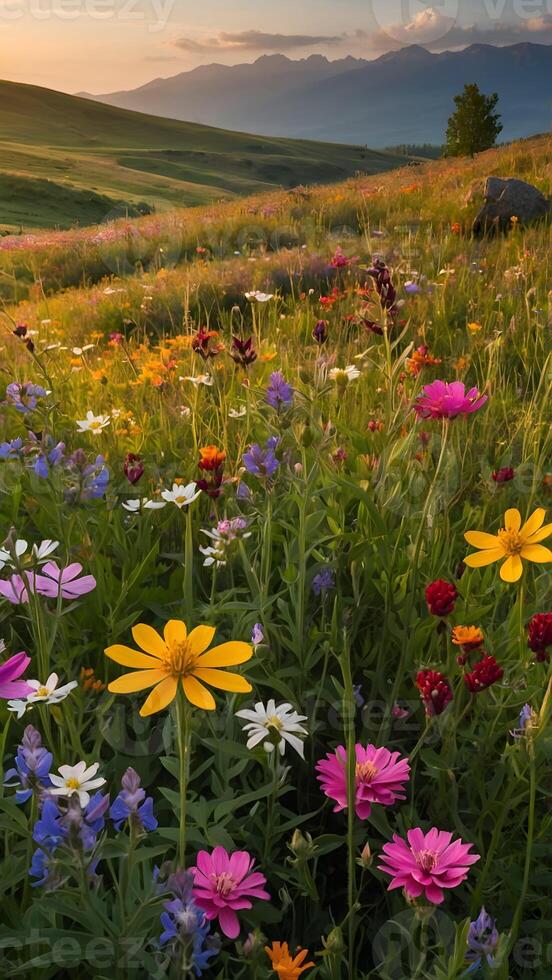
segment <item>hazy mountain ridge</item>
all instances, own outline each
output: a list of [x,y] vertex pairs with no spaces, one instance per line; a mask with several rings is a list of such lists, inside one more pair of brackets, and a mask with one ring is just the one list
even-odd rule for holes
[[234,66],[208,65],[164,79],[159,78],[135,90],[88,97],[114,105],[164,116],[263,134],[369,144],[380,147],[396,142],[441,143],[454,96],[466,82],[477,82],[485,91],[499,91],[504,127],[503,139],[515,139],[550,129],[552,121],[552,46],[523,43],[504,47],[475,44],[463,50],[435,54],[415,45],[382,55],[373,62],[349,57],[331,62],[319,54],[295,62],[283,55],[263,56],[254,63]]

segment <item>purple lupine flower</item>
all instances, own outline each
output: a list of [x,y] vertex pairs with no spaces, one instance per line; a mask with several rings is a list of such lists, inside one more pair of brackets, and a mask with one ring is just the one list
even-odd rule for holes
[[[61,885],[68,864],[81,863],[83,857],[92,852],[96,846],[97,836],[103,829],[105,824],[105,814],[109,807],[109,796],[96,793],[89,801],[86,807],[82,809],[77,796],[72,796],[65,805],[55,799],[46,797],[43,802],[40,815],[33,829],[33,840],[38,844],[29,869],[29,876],[39,879],[33,883],[33,887],[44,886],[51,890]],[[94,858],[87,867],[87,876],[94,876],[100,858]]]
[[470,972],[474,972],[481,965],[483,960],[492,967],[494,960],[494,953],[499,941],[499,934],[495,922],[483,906],[477,919],[470,924],[467,940],[467,947],[466,960],[471,963]]
[[93,463],[89,463],[86,453],[81,449],[77,449],[69,458],[67,462],[69,472],[75,475],[74,481],[67,489],[67,499],[73,503],[77,503],[94,499],[100,499],[104,496],[108,486],[110,475],[103,456],[98,454]]
[[312,334],[313,338],[318,344],[322,344],[326,342],[328,338],[328,322],[325,320],[318,320],[313,329]]
[[13,406],[18,411],[24,414],[31,412],[36,406],[40,398],[46,397],[49,393],[41,386],[31,383],[20,384],[16,382],[11,382],[6,389],[6,403]]
[[141,785],[140,777],[133,768],[129,767],[124,773],[121,781],[122,789],[110,807],[109,815],[113,821],[116,830],[120,830],[121,826],[128,820],[133,828],[139,831],[152,831],[157,828],[158,822],[153,813],[153,799],[147,796]]
[[266,393],[266,402],[278,411],[280,411],[284,408],[290,408],[293,402],[294,393],[292,388],[285,380],[281,372],[273,372],[270,376],[270,383]]
[[10,441],[0,443],[0,460],[9,460],[22,459],[24,452],[23,438],[18,437]]
[[34,462],[33,469],[36,475],[43,479],[48,477],[51,469],[58,465],[64,459],[65,443],[59,442],[54,445],[52,437],[47,436],[42,439],[40,450]]
[[264,634],[262,624],[256,623],[253,628],[251,637],[251,641],[254,646],[262,644],[264,640]]
[[[53,756],[42,744],[41,734],[31,725],[25,727],[21,743],[17,749],[15,760],[15,767],[8,770],[5,775],[5,785],[9,788],[17,787],[15,797],[16,803],[21,804],[25,802],[32,796],[33,792],[42,797],[51,784],[49,773],[52,766]],[[15,778],[16,782],[9,782]]]
[[333,571],[329,568],[324,568],[316,575],[314,577],[312,581],[312,590],[315,596],[319,596],[335,588],[335,577]]
[[249,451],[243,455],[243,461],[248,472],[260,478],[271,480],[273,478],[280,464],[276,457],[275,450],[279,440],[272,436],[266,443],[264,448],[256,444],[251,445]]
[[173,898],[164,903],[164,910],[160,917],[163,931],[159,941],[160,947],[170,943],[178,947],[179,963],[186,962],[186,966],[198,977],[202,975],[202,971],[208,967],[209,960],[220,951],[220,940],[214,936],[209,936],[210,924],[206,919],[205,914],[195,903],[193,896],[194,875],[190,872],[179,870],[167,880],[167,890],[172,893]]

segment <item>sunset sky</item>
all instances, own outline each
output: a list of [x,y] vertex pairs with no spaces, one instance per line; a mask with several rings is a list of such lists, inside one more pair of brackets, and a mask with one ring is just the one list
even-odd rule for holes
[[476,41],[505,44],[526,40],[552,44],[552,0],[443,0],[429,4],[413,0],[303,0],[203,0],[199,5],[196,0],[0,0],[0,77],[42,85],[70,92],[86,90],[98,93],[135,87],[157,76],[169,76],[213,61],[231,64],[254,60],[264,53],[281,52],[295,59],[319,52],[334,60],[348,54],[370,58],[406,43],[422,43],[434,50],[461,47]]

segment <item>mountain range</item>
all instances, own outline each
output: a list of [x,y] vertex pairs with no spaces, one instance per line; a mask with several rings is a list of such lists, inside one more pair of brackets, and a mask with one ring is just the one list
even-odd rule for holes
[[167,78],[158,78],[134,90],[99,95],[79,94],[111,105],[166,117],[263,135],[294,137],[383,147],[400,143],[442,143],[453,99],[467,82],[475,82],[486,92],[499,92],[504,129],[502,139],[510,140],[549,130],[552,122],[552,46],[529,43],[500,47],[476,43],[462,50],[433,53],[415,44],[370,61],[349,57],[331,62],[319,54],[298,61],[279,54],[261,56],[255,63],[230,66],[211,64]]

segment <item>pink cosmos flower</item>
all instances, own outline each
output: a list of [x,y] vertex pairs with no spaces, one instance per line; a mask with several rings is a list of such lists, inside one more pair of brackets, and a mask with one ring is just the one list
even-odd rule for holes
[[32,693],[33,690],[27,682],[19,679],[30,663],[30,658],[24,651],[16,654],[0,665],[0,698],[7,700],[15,698],[23,698]]
[[93,590],[96,586],[96,579],[91,575],[85,575],[78,579],[83,567],[80,563],[73,563],[62,569],[55,562],[49,561],[41,569],[42,574],[36,575],[36,590],[39,594],[57,598],[61,589],[61,597],[68,599],[75,599]]
[[246,851],[235,851],[230,856],[223,846],[216,846],[211,854],[203,850],[197,854],[197,866],[190,869],[195,876],[193,894],[197,906],[203,910],[208,920],[218,919],[222,931],[228,938],[235,939],[239,934],[240,926],[236,910],[249,909],[253,907],[249,897],[268,901],[271,897],[263,888],[267,879],[259,872],[250,873],[254,862],[253,858]]
[[426,834],[418,827],[407,832],[407,842],[395,834],[392,843],[385,844],[383,848],[382,864],[377,867],[393,878],[388,890],[403,888],[409,898],[416,898],[424,893],[428,901],[437,905],[442,903],[444,899],[443,889],[455,888],[466,879],[470,866],[480,859],[480,855],[468,853],[473,844],[465,844],[459,839],[452,842],[453,834],[433,828]]
[[420,418],[427,419],[431,418],[435,419],[454,418],[460,415],[470,414],[481,408],[488,400],[487,396],[481,394],[475,386],[466,392],[464,383],[458,381],[447,383],[440,380],[436,380],[430,384],[425,386],[414,405],[414,409]]
[[[377,748],[370,743],[365,749],[361,744],[356,744],[356,777],[355,810],[360,820],[370,817],[372,803],[391,805],[397,800],[405,800],[403,785],[409,778],[410,767],[407,758],[400,758],[399,752],[391,752],[386,748]],[[347,775],[346,770],[347,754],[344,746],[339,746],[336,751],[317,763],[316,767],[323,792],[329,797],[337,801],[334,813],[347,808]]]
[[[9,579],[0,581],[0,594],[11,603],[15,605],[28,603],[29,599],[27,590],[28,580],[17,574],[13,574]],[[33,573],[25,573],[28,575]]]

